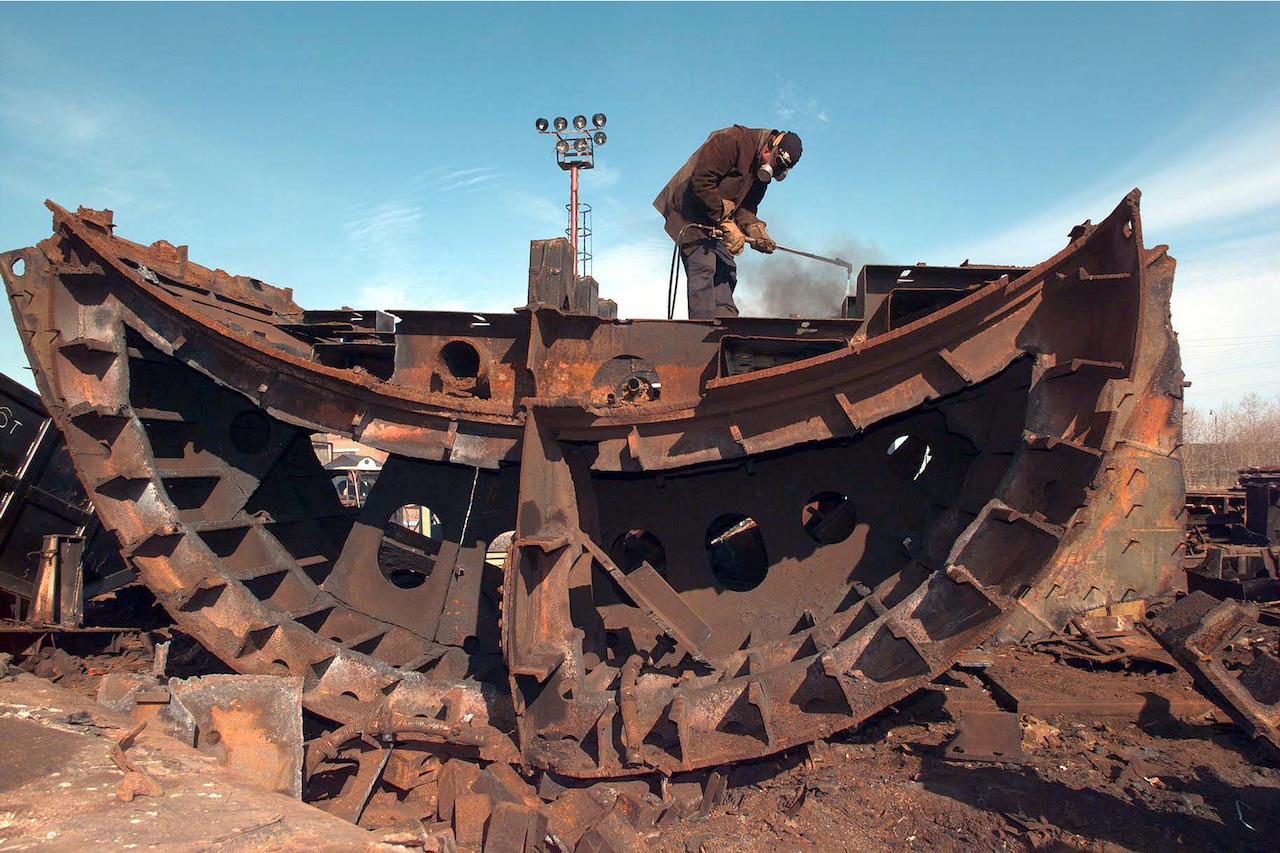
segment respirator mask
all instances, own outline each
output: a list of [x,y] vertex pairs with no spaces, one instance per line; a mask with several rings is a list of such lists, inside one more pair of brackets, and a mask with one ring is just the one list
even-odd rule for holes
[[783,134],[779,134],[775,139],[770,148],[770,153],[767,159],[761,164],[756,173],[756,179],[761,182],[767,184],[772,180],[783,181],[792,165],[790,153],[777,147],[782,140]]
[[767,161],[762,164],[757,171],[756,175],[756,179],[761,182],[767,184],[772,180],[784,181],[788,170],[782,163],[778,162],[777,152],[775,148],[770,155]]

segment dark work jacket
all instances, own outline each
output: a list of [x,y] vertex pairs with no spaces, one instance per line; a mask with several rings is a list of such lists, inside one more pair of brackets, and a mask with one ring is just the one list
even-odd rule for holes
[[734,221],[744,230],[758,220],[757,209],[768,185],[754,178],[759,154],[774,131],[767,128],[751,128],[736,125],[714,132],[670,180],[652,204],[665,217],[665,231],[684,248],[708,236],[702,228],[687,228],[681,238],[680,233],[689,223],[715,225],[720,221],[722,210],[721,200],[726,199],[735,203]]

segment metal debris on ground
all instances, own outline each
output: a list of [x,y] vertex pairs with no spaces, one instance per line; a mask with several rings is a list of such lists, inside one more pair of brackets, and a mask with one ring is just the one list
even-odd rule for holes
[[136,796],[160,797],[164,795],[163,789],[153,777],[141,770],[126,757],[126,752],[138,735],[146,725],[146,720],[139,723],[116,742],[111,751],[111,759],[125,775],[118,787],[116,793],[117,798],[124,802],[129,802]]
[[222,766],[264,788],[301,798],[303,757],[301,679],[277,676],[208,675],[189,679],[170,678],[166,687],[173,703],[181,705],[194,724],[193,746],[216,758]]
[[[1224,701],[1224,709],[1246,730],[1280,748],[1280,660],[1272,649],[1251,642],[1250,637],[1264,634],[1257,622],[1255,608],[1234,602],[1218,600],[1203,592],[1195,592],[1184,598],[1153,621],[1152,630],[1169,651],[1210,693]],[[1228,653],[1242,652],[1245,660],[1236,659],[1228,663]]]
[[[1023,762],[1022,733],[1019,714],[1000,708],[978,679],[958,667],[956,671],[957,684],[947,686],[945,708],[956,722],[956,734],[943,748],[942,755],[944,759],[965,762],[984,762],[1018,764]],[[994,664],[994,660],[985,660],[982,670]]]
[[93,850],[162,848],[176,851],[298,849],[326,853],[364,850],[375,836],[286,796],[244,783],[209,757],[157,731],[101,706],[88,697],[21,671],[0,686],[0,821],[0,845],[7,849]]

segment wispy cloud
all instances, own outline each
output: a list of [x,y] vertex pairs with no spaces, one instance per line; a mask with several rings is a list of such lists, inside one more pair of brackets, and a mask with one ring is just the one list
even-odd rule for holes
[[73,91],[0,85],[0,124],[4,124],[3,137],[13,137],[10,155],[0,161],[1,174],[20,182],[36,172],[46,181],[50,175],[71,177],[75,183],[98,183],[101,189],[116,192],[129,181],[137,181],[143,191],[154,190],[153,181],[166,181],[163,173],[148,155],[148,135],[138,130],[152,121],[151,111],[128,91],[99,92],[89,86]]
[[49,92],[24,91],[8,86],[0,86],[0,118],[12,128],[19,129],[33,142],[52,147],[58,154],[82,151],[85,147],[115,138],[123,126],[122,113],[109,101],[62,95],[55,97]]
[[342,227],[348,243],[348,256],[357,272],[346,293],[337,297],[349,303],[354,300],[355,307],[388,310],[477,311],[510,311],[515,302],[522,301],[523,293],[511,294],[479,283],[472,287],[461,287],[446,278],[452,262],[440,260],[446,249],[436,231],[436,224],[419,204],[394,199],[354,207]]
[[521,190],[513,189],[505,195],[511,213],[534,222],[536,230],[529,233],[540,233],[547,232],[558,233],[567,227],[568,215],[563,202],[559,202]]
[[376,282],[368,282],[360,286],[354,307],[359,308],[375,307],[379,310],[425,310],[438,308],[438,304],[427,292],[415,286],[416,283],[407,276],[399,275],[386,278],[381,278]]
[[1081,191],[1021,223],[961,247],[940,251],[939,257],[963,257],[1003,263],[1034,263],[1065,246],[1068,227],[1087,218],[1100,219],[1135,185],[1143,190],[1143,227],[1149,243],[1165,242],[1177,235],[1196,236],[1190,231],[1226,225],[1237,228],[1243,219],[1268,211],[1280,211],[1280,160],[1274,153],[1280,150],[1280,113],[1270,111],[1246,118],[1155,166],[1148,166],[1143,160],[1094,182]]
[[433,296],[428,288],[424,288],[421,276],[424,236],[422,232],[423,213],[418,205],[388,201],[355,207],[343,228],[365,280],[357,282],[360,305],[381,308],[425,308]]
[[500,174],[486,167],[478,167],[458,169],[447,166],[437,166],[415,176],[411,182],[431,192],[446,193],[461,190],[474,190],[501,177]]
[[1172,302],[1173,327],[1179,332],[1183,369],[1192,384],[1185,394],[1188,404],[1209,409],[1251,391],[1267,396],[1280,395],[1280,331],[1268,306],[1280,305],[1280,278],[1274,271],[1280,267],[1280,232],[1275,231],[1212,244],[1179,257]]
[[609,189],[618,186],[621,180],[621,171],[617,168],[597,163],[591,171],[585,174],[590,176],[584,179],[584,191],[589,190]]
[[1267,396],[1280,393],[1280,337],[1276,337],[1274,311],[1266,307],[1280,304],[1280,189],[1280,114],[1271,109],[1244,118],[1197,143],[1149,165],[1141,157],[1123,173],[1108,175],[1041,213],[982,240],[929,253],[941,263],[968,256],[976,262],[1037,263],[1065,246],[1068,227],[1089,218],[1099,220],[1135,185],[1143,190],[1143,234],[1146,245],[1169,244],[1178,264],[1172,303],[1173,326],[1182,336],[1183,368],[1192,384],[1185,397],[1190,405],[1210,407],[1252,390]]
[[58,193],[66,186],[91,188],[90,198],[60,199],[64,203],[103,206],[164,207],[165,193],[173,186],[169,174],[157,165],[148,148],[147,134],[137,133],[149,111],[126,92],[100,93],[61,92],[0,86],[0,124],[4,125],[3,136],[15,140],[6,144],[9,156],[0,159],[0,179],[10,191],[39,198]]
[[[668,277],[672,254],[672,243],[668,240],[655,238],[648,240],[609,246],[600,246],[593,260],[593,275],[600,283],[600,296],[617,301],[619,318],[628,319],[666,319]],[[686,315],[682,270],[680,298],[677,302],[675,316],[683,319]]]
[[343,228],[357,249],[368,252],[386,252],[390,249],[400,246],[407,240],[415,236],[422,218],[421,209],[415,205],[386,202],[370,206],[366,205],[357,207]]
[[783,122],[792,123],[829,122],[828,108],[819,103],[816,97],[801,92],[798,85],[793,81],[780,79],[774,103],[776,113]]
[[1280,208],[1280,131],[1280,113],[1268,113],[1228,129],[1218,136],[1188,151],[1168,166],[1143,179],[1144,195],[1157,203],[1144,218],[1146,226],[1174,230],[1205,225],[1223,220],[1248,217],[1263,210]]

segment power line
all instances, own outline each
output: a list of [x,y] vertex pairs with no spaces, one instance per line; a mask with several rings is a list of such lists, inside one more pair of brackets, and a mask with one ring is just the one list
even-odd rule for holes
[[1187,337],[1179,335],[1178,339],[1180,343],[1224,342],[1269,341],[1271,340],[1280,341],[1280,334],[1264,334],[1262,335],[1241,336]]
[[1218,368],[1209,370],[1186,372],[1190,379],[1205,378],[1252,371],[1260,371],[1270,367],[1280,366],[1280,361],[1275,361],[1256,364],[1240,365]]
[[1274,380],[1269,380],[1258,382],[1238,384],[1228,386],[1202,385],[1193,380],[1192,389],[1197,396],[1216,393],[1220,394],[1229,392],[1249,390],[1270,387],[1274,389],[1274,394],[1280,397],[1280,385]]

